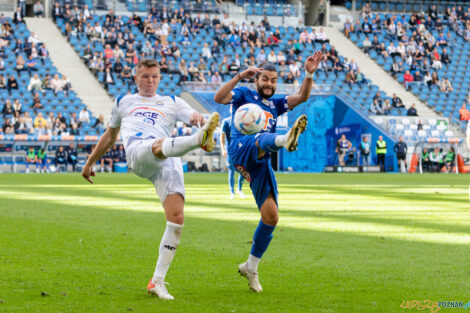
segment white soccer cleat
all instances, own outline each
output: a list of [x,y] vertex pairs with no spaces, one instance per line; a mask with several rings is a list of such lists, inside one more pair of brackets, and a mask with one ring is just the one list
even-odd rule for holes
[[210,116],[201,130],[202,131],[202,135],[201,148],[206,151],[210,152],[214,149],[215,145],[215,141],[213,137],[213,135],[214,131],[218,125],[219,121],[219,115],[216,111],[210,115]]
[[261,292],[263,291],[258,278],[258,273],[256,272],[249,272],[246,267],[247,267],[247,263],[246,262],[239,265],[239,273],[243,276],[247,278],[249,282],[250,289],[255,292]]
[[240,198],[246,198],[246,197],[242,190],[238,190],[237,193]]
[[229,197],[230,201],[231,200],[235,199],[235,194],[233,193],[231,193]]
[[289,131],[288,136],[286,147],[286,149],[290,152],[297,150],[298,140],[299,136],[305,131],[307,124],[307,116],[305,115],[301,115],[295,122],[293,126]]
[[166,283],[162,281],[158,281],[154,283],[153,284],[152,279],[151,279],[148,284],[147,289],[149,294],[152,294],[157,296],[161,299],[168,300],[173,300],[174,298],[167,290],[165,285]]

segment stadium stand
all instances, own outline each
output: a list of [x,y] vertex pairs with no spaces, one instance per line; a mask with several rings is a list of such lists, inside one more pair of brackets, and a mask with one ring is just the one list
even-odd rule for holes
[[[254,23],[238,25],[233,22],[225,24],[216,17],[210,21],[206,15],[204,19],[185,17],[179,20],[177,15],[172,16],[169,25],[158,16],[149,16],[144,21],[138,16],[114,16],[111,11],[107,16],[92,15],[87,21],[76,21],[72,15],[56,19],[58,26],[90,68],[107,88],[109,93],[115,97],[120,94],[135,91],[130,88],[130,80],[123,77],[122,73],[130,71],[140,57],[154,57],[160,60],[162,67],[162,81],[158,92],[164,95],[181,93],[180,83],[185,81],[198,82],[220,82],[227,81],[241,69],[268,61],[279,65],[280,73],[279,83],[288,83],[299,84],[305,74],[301,70],[303,60],[317,49],[324,51],[325,57],[315,78],[316,83],[333,85],[337,88],[353,96],[354,102],[364,113],[368,113],[372,97],[378,92],[385,97],[384,92],[374,85],[362,74],[353,60],[348,60],[340,55],[329,45],[328,40],[321,28],[314,29],[310,27],[299,29],[289,26],[271,26],[265,18],[257,27]],[[406,111],[391,108],[387,113],[391,115],[405,115]],[[197,96],[210,112],[214,108],[201,96]],[[106,77],[110,78],[109,83],[105,84]],[[118,32],[123,34],[122,39]]]
[[[438,12],[439,5],[430,5],[427,13],[420,15],[416,14],[366,13],[354,23],[346,22],[345,27],[345,34],[355,43],[364,50],[381,66],[393,75],[410,90],[436,112],[458,123],[460,117],[459,110],[465,102],[470,91],[470,73],[464,69],[468,66],[470,46],[470,29],[468,25],[468,13],[456,7],[448,8],[443,15]],[[461,123],[462,130],[465,125]]]

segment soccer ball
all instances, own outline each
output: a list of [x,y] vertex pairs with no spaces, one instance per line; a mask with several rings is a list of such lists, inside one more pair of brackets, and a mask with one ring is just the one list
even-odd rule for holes
[[239,107],[235,113],[234,120],[234,125],[242,134],[247,135],[251,135],[260,132],[264,127],[266,123],[266,114],[264,110],[259,106],[253,103],[249,103],[243,105]]

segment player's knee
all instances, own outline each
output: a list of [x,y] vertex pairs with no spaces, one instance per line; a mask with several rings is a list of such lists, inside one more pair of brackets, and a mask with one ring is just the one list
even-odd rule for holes
[[155,141],[152,145],[152,152],[157,158],[162,159],[166,159],[167,157],[163,154],[162,149],[162,145],[165,138],[160,138],[156,140]]
[[184,223],[184,215],[183,211],[172,211],[174,212],[170,212],[167,216],[167,220],[173,223],[181,225]]
[[268,224],[266,225],[276,226],[278,222],[279,218],[277,211],[266,212],[262,217],[263,223]]

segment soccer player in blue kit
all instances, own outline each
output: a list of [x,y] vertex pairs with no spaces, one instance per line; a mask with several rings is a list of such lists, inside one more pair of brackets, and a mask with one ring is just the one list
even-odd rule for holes
[[[230,137],[230,132],[231,117],[226,117],[222,122],[220,138],[222,155],[225,158],[227,158],[228,148],[230,141],[231,135]],[[235,199],[235,174],[236,170],[233,164],[227,162],[228,172],[228,179],[229,183],[230,195],[229,199]],[[244,180],[243,176],[239,172],[237,194],[242,198],[246,198],[242,190],[242,185]],[[232,109],[230,106],[230,113],[232,113]]]
[[[258,277],[258,265],[273,236],[273,232],[278,222],[278,199],[277,184],[271,164],[270,153],[284,148],[291,152],[296,150],[299,136],[306,128],[307,120],[306,115],[301,115],[295,122],[292,128],[284,135],[275,134],[277,117],[309,99],[313,80],[313,75],[319,64],[323,54],[318,50],[313,55],[307,58],[304,65],[305,71],[305,78],[298,93],[283,97],[273,97],[277,86],[278,73],[276,67],[271,64],[263,64],[259,68],[251,67],[239,73],[217,91],[213,99],[218,103],[232,105],[231,141],[228,150],[229,160],[250,184],[254,196],[261,215],[261,219],[253,237],[253,244],[247,261],[239,265],[239,272],[248,279],[250,288],[256,292],[262,292]],[[237,109],[247,103],[254,103],[261,107],[265,112],[267,120],[263,130],[255,135],[243,135],[233,124],[234,116]],[[244,87],[234,88],[242,80],[246,80],[254,77],[256,91]]]

